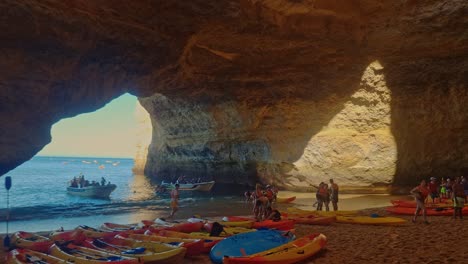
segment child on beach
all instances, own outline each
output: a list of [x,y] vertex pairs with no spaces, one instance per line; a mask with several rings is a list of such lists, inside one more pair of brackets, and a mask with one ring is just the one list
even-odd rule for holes
[[424,204],[425,201],[430,192],[431,191],[427,188],[426,181],[422,180],[420,184],[411,190],[410,192],[415,198],[416,204],[416,208],[412,222],[415,223],[418,215],[422,210],[424,222],[426,224],[430,224],[427,220],[427,213],[426,208]]

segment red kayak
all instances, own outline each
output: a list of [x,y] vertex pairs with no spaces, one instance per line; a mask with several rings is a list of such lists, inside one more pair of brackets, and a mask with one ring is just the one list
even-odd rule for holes
[[38,234],[21,231],[17,231],[19,232],[15,232],[12,236],[12,243],[15,247],[27,249],[46,253],[51,245],[55,242],[46,237],[38,235]]
[[278,221],[268,220],[263,220],[265,221],[258,222],[254,222],[253,228],[257,229],[266,228],[270,229],[287,230],[293,229],[294,227],[295,222],[292,220],[282,220]]
[[336,221],[336,216],[312,216],[314,215],[308,216],[304,216],[296,215],[292,214],[282,213],[282,217],[289,220],[294,220],[296,224],[318,225],[329,225]]
[[[394,206],[403,207],[416,208],[416,202],[413,200],[392,200],[390,201]],[[450,202],[452,201],[446,200],[446,202],[438,203],[433,203],[429,202],[425,203],[426,208],[442,208],[453,207],[453,203]]]
[[146,226],[144,227],[148,227],[150,231],[156,233],[161,230],[168,230],[186,233],[197,232],[199,232],[202,228],[204,224],[203,222],[199,222],[193,223],[189,222],[179,223],[172,223],[169,225],[159,225],[153,221],[146,220],[142,220],[142,223]]
[[[453,209],[451,208],[427,208],[427,215],[430,216],[452,216],[453,214]],[[388,207],[387,206],[386,211],[390,213],[404,215],[414,215],[415,211],[415,208],[403,207]],[[468,207],[464,207],[466,208],[463,208],[462,213],[464,215],[468,215]]]

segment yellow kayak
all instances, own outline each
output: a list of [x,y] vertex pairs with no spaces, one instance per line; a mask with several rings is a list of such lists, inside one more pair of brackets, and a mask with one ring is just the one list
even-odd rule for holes
[[291,196],[293,197],[277,197],[276,200],[277,203],[289,203],[293,202],[296,198],[296,196]]
[[237,257],[230,257],[226,256],[222,259],[224,264],[236,264],[259,263],[270,263],[283,264],[296,263],[312,256],[322,249],[326,244],[327,240],[324,234],[311,234],[275,248],[247,256]]
[[359,216],[337,216],[336,218],[336,222],[341,223],[361,224],[368,225],[398,225],[403,224],[407,222],[405,219],[396,217],[379,217]]
[[287,210],[288,212],[299,215],[307,215],[326,216],[350,216],[357,215],[359,211],[319,211],[305,210],[293,207],[288,207]]
[[97,264],[103,264],[108,263],[112,260],[112,263],[133,264],[138,264],[140,263],[139,259],[127,257],[96,250],[78,246],[71,244],[61,247],[56,244],[51,246],[50,252],[52,256],[77,264],[88,264],[92,263]]

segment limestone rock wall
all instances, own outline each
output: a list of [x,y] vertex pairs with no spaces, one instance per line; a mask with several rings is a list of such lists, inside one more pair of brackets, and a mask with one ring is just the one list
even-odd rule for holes
[[213,178],[225,183],[251,183],[258,181],[277,184],[286,188],[306,188],[332,176],[342,185],[359,187],[391,184],[412,184],[427,176],[455,175],[467,170],[467,113],[463,107],[467,105],[468,6],[465,0],[428,1],[424,0],[378,1],[360,0],[310,0],[300,1],[276,0],[112,1],[69,1],[7,0],[0,3],[0,52],[0,148],[0,175],[29,159],[50,141],[50,127],[62,118],[96,110],[112,99],[126,92],[139,96],[144,107],[150,113],[153,131],[145,171],[150,177],[169,179],[184,172],[193,177]]

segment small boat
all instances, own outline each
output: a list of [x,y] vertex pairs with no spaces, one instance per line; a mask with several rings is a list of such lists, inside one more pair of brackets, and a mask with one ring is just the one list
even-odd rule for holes
[[125,241],[119,245],[104,241],[99,239],[94,240],[87,240],[85,244],[88,247],[94,249],[121,256],[124,256],[136,258],[142,261],[142,263],[163,263],[169,261],[166,263],[172,262],[174,257],[179,256],[184,257],[186,249],[181,247],[173,246],[161,243],[151,243],[153,247],[147,247],[149,243],[145,243],[146,247],[138,247],[134,247],[134,243],[132,241],[128,241],[126,245],[121,245],[127,241],[118,239],[113,239],[114,242],[121,241]]
[[[141,241],[127,238],[122,235],[116,235],[115,237],[107,239],[105,241],[117,246],[134,247],[142,247],[154,252],[166,253],[164,259],[160,259],[155,263],[164,263],[168,264],[177,263],[183,263],[183,260],[187,253],[187,249],[180,242],[170,243],[165,243],[149,241]],[[144,261],[145,264],[150,262]]]
[[97,264],[137,264],[141,262],[138,259],[109,253],[102,251],[87,248],[71,244],[63,245],[53,244],[50,250],[51,255],[64,260],[77,264],[86,264],[90,263]]
[[135,230],[139,228],[137,224],[119,224],[107,222],[106,222],[102,224],[100,228],[104,231],[122,231]]
[[272,249],[290,242],[296,238],[289,232],[286,233],[274,230],[259,230],[259,231],[244,233],[236,235],[226,238],[215,245],[210,252],[210,258],[212,262],[218,264],[222,263],[224,256],[230,256],[237,257],[250,255]]
[[34,233],[25,232],[21,231],[18,231],[13,234],[11,239],[12,243],[15,247],[37,251],[46,253],[51,245],[53,244],[53,241],[46,237],[38,235]]
[[117,186],[114,184],[108,184],[104,186],[101,185],[97,186],[88,186],[80,188],[81,187],[74,187],[68,186],[67,189],[67,193],[69,194],[86,197],[103,198],[109,198],[110,194],[115,190]]
[[6,264],[30,264],[28,263],[35,264],[35,263],[42,264],[71,264],[71,262],[49,255],[39,252],[31,250],[16,248],[18,249],[11,250],[8,254],[6,258]]
[[235,257],[231,256],[226,256],[222,259],[224,264],[233,264],[256,263],[272,263],[283,264],[296,263],[312,256],[321,250],[327,244],[327,238],[322,234],[312,234],[300,238],[283,245],[264,251],[255,254],[244,256]]
[[291,196],[293,197],[277,197],[276,200],[277,203],[289,203],[293,202],[296,198],[296,196]]
[[[207,192],[211,191],[211,190],[215,183],[215,181],[210,181],[210,182],[190,183],[179,183],[179,190],[182,191],[198,191]],[[165,188],[169,190],[171,190],[175,188],[175,183],[166,183],[163,181],[160,185],[160,187]]]
[[[123,238],[132,240],[136,243],[143,242],[154,242],[172,244],[176,244],[181,246],[187,249],[186,256],[193,256],[200,255],[204,250],[204,240],[200,239],[190,239],[182,238],[168,237],[160,236],[149,232],[145,234],[140,234],[118,235],[114,238]],[[135,246],[144,246],[139,244],[135,244]]]
[[75,230],[80,232],[85,236],[88,238],[105,238],[112,237],[116,235],[122,231],[109,231],[101,230],[84,225],[81,225],[77,227],[76,226]]

